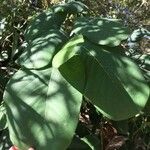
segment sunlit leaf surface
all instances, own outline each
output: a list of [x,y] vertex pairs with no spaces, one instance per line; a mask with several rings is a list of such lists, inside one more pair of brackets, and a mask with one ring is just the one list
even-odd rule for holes
[[7,114],[8,124],[10,135],[11,141],[22,150],[27,150],[31,146],[36,148],[36,150],[50,150],[65,150],[69,145],[74,134],[78,121],[78,120],[82,98],[82,95],[63,79],[58,70],[53,68],[49,68],[47,69],[38,71],[34,70],[23,69],[18,71],[9,82],[6,88],[4,96]]
[[81,34],[87,38],[92,42],[93,42],[97,44],[103,45],[107,45],[112,47],[117,46],[119,45],[121,41],[127,39],[129,33],[128,29],[121,24],[119,20],[115,19],[100,18],[80,17],[75,23],[74,28],[72,32],[72,34]]
[[[57,67],[65,78],[69,82],[86,97],[98,106],[99,111],[109,118],[115,120],[121,120],[129,118],[140,112],[140,111],[145,105],[148,99],[149,95],[149,88],[140,70],[136,64],[130,59],[117,53],[113,53],[107,50],[109,48],[106,46],[102,46],[96,45],[87,40],[83,40],[82,36],[77,36],[66,44],[55,56],[53,60],[53,66]],[[112,51],[116,49],[115,46]]]
[[22,66],[24,66],[31,69],[37,69],[41,68],[46,67],[50,64],[51,64],[51,60],[52,58],[55,54],[61,47],[67,39],[67,38],[63,31],[60,30],[60,26],[63,21],[64,21],[65,17],[65,14],[63,18],[62,17],[62,13],[57,14],[52,13],[49,9],[48,11],[42,13],[36,17],[35,18],[27,29],[25,33],[25,38],[27,43],[27,47],[25,48],[23,53],[20,57],[17,62]]

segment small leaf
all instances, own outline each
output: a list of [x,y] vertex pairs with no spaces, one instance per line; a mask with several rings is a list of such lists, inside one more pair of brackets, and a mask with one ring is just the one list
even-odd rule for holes
[[80,139],[85,142],[91,149],[92,150],[101,150],[101,146],[100,139],[99,140],[96,136],[92,135],[89,135],[83,138]]
[[80,138],[76,136],[74,137],[71,144],[67,150],[101,150],[100,139],[99,140],[96,136],[92,135],[88,135],[82,138]]
[[118,46],[122,40],[126,40],[128,38],[128,34],[129,32],[127,28],[123,27],[123,26],[119,21],[118,19],[112,19],[100,18],[96,18],[80,17],[76,22],[73,29],[72,34],[81,34],[87,38],[92,42],[96,43],[97,44],[110,46],[111,47]]
[[75,135],[70,145],[67,150],[91,150],[91,149],[87,143],[86,143],[78,137],[76,136]]
[[141,40],[143,38],[141,37],[148,36],[150,35],[150,32],[147,30],[143,28],[139,28],[139,29],[134,30],[130,36],[128,40],[130,42],[137,42]]
[[3,105],[3,102],[0,106],[0,131],[6,129],[7,128],[7,124],[6,115],[5,109]]
[[124,135],[128,135],[129,133],[129,129],[128,120],[124,120],[120,121],[113,121],[112,123],[114,128],[115,127],[116,128],[118,133]]
[[1,69],[0,70],[0,104],[3,100],[3,93],[8,80],[9,80],[9,79],[6,72]]

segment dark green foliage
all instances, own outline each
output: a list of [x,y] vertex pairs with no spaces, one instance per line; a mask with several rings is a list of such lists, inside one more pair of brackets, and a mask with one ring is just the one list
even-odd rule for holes
[[[131,149],[130,145],[134,134],[133,130],[139,130],[131,123],[135,122],[130,117],[135,117],[138,124],[140,124],[149,112],[149,99],[150,95],[149,80],[149,54],[144,54],[140,59],[136,59],[137,54],[131,53],[131,46],[128,50],[124,48],[123,42],[128,42],[128,47],[141,39],[141,34],[135,31],[131,36],[128,29],[117,19],[104,18],[95,14],[90,17],[91,12],[85,5],[80,2],[75,1],[71,1],[67,3],[57,5],[33,17],[25,32],[23,32],[26,26],[26,20],[28,23],[28,18],[24,18],[21,24],[16,20],[18,25],[23,26],[23,31],[18,27],[16,31],[16,25],[13,23],[13,36],[11,35],[13,43],[11,48],[10,46],[6,52],[6,55],[1,53],[1,61],[3,66],[12,67],[11,73],[2,74],[0,80],[1,85],[0,90],[0,100],[5,100],[0,107],[0,133],[6,130],[7,124],[12,143],[17,146],[22,150],[25,150],[31,146],[35,147],[38,150],[59,150],[72,149],[81,147],[95,150],[113,147],[118,148],[115,142],[116,139],[122,142],[121,146],[127,141],[125,148],[129,147]],[[100,114],[105,118],[115,120],[112,124],[117,130],[120,135],[115,135],[108,144],[105,143],[103,129],[106,124],[101,120],[96,121],[92,120],[95,124],[90,132],[88,129],[83,136],[79,135],[76,129],[80,124],[79,120],[80,108],[83,102],[90,102],[95,111],[94,112],[99,118]],[[149,133],[149,125],[142,123],[140,131],[144,129]],[[93,135],[89,135],[89,133],[94,133],[98,127],[101,130],[99,134]],[[15,12],[12,18],[6,17],[7,21],[19,15]],[[149,32],[143,28],[142,37]],[[2,40],[4,37],[5,31],[2,31]],[[142,121],[138,119],[135,115],[140,116]],[[125,51],[127,51],[130,58],[126,56]],[[8,46],[4,44],[2,50]],[[143,119],[141,116],[142,110],[143,112]],[[93,118],[89,114],[89,119]],[[133,49],[134,53],[138,51]],[[30,10],[29,6],[26,11]],[[2,97],[3,91],[5,96]],[[131,133],[130,137],[127,132]],[[10,74],[14,75],[10,78]],[[104,141],[105,145],[102,144]]]
[[[120,54],[116,54],[115,48],[111,48],[111,51],[108,51],[109,48],[102,46],[96,45],[90,42],[91,41],[84,40],[82,36],[77,36],[65,45],[64,48],[59,51],[55,56],[53,60],[53,66],[58,67],[63,76],[77,89],[85,96],[95,104],[97,105],[102,113],[109,118],[115,120],[119,120],[126,119],[133,116],[139,112],[145,105],[148,99],[149,95],[149,88],[145,80],[136,64],[128,58]],[[128,111],[125,109],[128,108]]]
[[102,45],[106,45],[109,46],[114,47],[119,45],[121,41],[127,39],[129,33],[127,28],[123,27],[121,23],[118,21],[121,21],[117,19],[99,18],[101,17],[97,18],[84,17],[80,18],[76,21],[73,29],[72,34],[74,33],[77,34],[81,34],[96,44]]

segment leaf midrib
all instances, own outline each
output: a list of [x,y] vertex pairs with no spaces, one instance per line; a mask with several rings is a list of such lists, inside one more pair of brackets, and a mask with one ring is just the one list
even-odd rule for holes
[[[128,92],[123,85],[123,84],[119,78],[118,78],[116,74],[113,73],[113,74],[118,81],[118,82],[114,81],[113,83],[113,81],[112,77],[109,75],[105,69],[101,64],[97,58],[84,46],[83,47],[82,45],[83,49],[85,49],[85,51],[87,51],[90,55],[90,57],[91,55],[98,64],[104,71],[106,74],[110,79],[113,85],[114,83],[115,82],[118,86],[116,86],[118,90],[119,89],[121,88],[117,87],[120,86],[124,92],[125,90],[126,92],[126,93],[132,101],[132,98],[129,94]],[[121,83],[122,83],[122,84],[121,85]]]

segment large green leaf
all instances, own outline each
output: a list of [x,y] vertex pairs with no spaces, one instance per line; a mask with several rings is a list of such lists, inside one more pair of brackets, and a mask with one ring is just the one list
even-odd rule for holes
[[67,12],[69,14],[76,14],[86,12],[88,9],[88,7],[84,4],[78,1],[72,1],[67,3],[66,3],[58,5],[57,5],[52,8],[53,12],[57,13],[64,12],[62,13]]
[[[117,53],[113,53],[107,50],[109,48],[106,46],[102,46],[96,45],[86,40],[84,41],[82,36],[77,36],[65,45],[55,56],[53,60],[53,66],[57,67],[65,78],[69,82],[86,97],[90,100],[97,105],[101,113],[102,113],[109,118],[115,120],[122,120],[131,117],[140,112],[140,111],[145,105],[147,101],[149,94],[149,88],[144,79],[137,65],[130,59]],[[114,46],[111,51],[116,51]]]
[[118,19],[112,19],[100,18],[96,18],[80,17],[76,22],[73,29],[72,34],[81,34],[88,38],[91,41],[97,44],[103,45],[107,45],[112,47],[117,46],[119,45],[121,41],[127,39],[129,31],[128,30],[128,29],[121,24]]
[[29,42],[33,40],[42,36],[43,37],[45,37],[51,29],[55,29],[59,30],[61,26],[61,25],[65,19],[67,14],[65,13],[54,13],[50,10],[46,10],[48,11],[45,11],[36,16],[30,23],[30,24],[27,28],[25,32],[25,35],[24,35],[27,42]]
[[60,74],[58,70],[53,68],[42,70],[33,70],[23,69],[18,71],[12,78],[7,85],[6,90],[4,96],[7,114],[9,132],[12,143],[17,146],[22,150],[27,150],[31,146],[35,147],[38,150],[64,150],[67,148],[71,141],[78,122],[80,107],[82,100],[82,95],[69,84],[68,84]]
[[51,60],[55,53],[59,50],[66,40],[67,39],[65,35],[61,32],[60,31],[55,29],[52,29],[46,32],[48,33],[45,35],[41,34],[41,36],[40,36],[32,41],[33,42],[29,42],[27,47],[24,52],[20,57],[18,60],[18,63],[26,67],[26,68],[30,68],[35,69],[46,67],[47,65],[51,64]]
[[23,53],[18,60],[18,62],[19,64],[24,66],[27,68],[37,69],[45,67],[51,63],[51,59],[53,56],[61,47],[67,39],[67,38],[64,32],[60,30],[61,25],[65,19],[67,14],[67,13],[58,12],[60,13],[54,13],[50,10],[48,10],[44,12],[35,17],[28,27],[25,33],[25,39],[27,43],[27,47],[25,49]]

